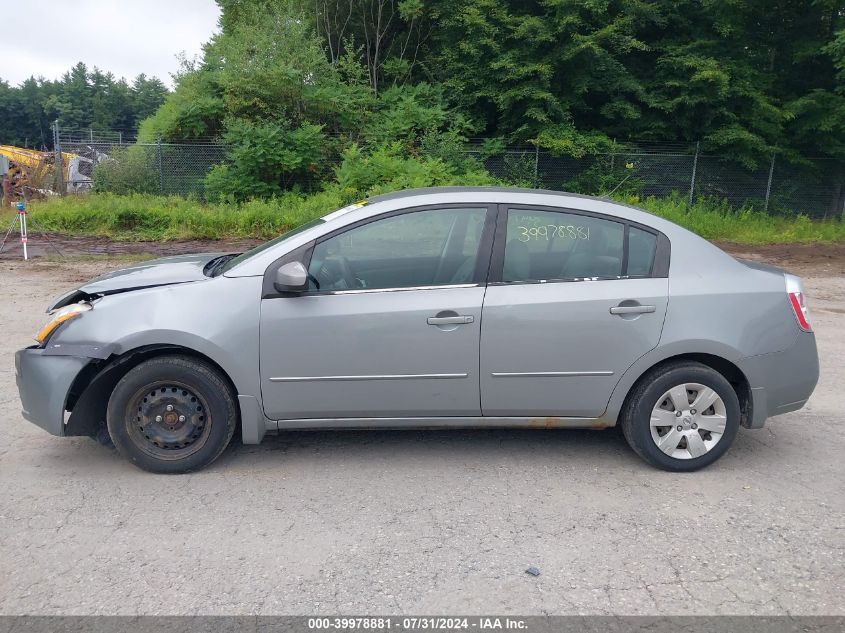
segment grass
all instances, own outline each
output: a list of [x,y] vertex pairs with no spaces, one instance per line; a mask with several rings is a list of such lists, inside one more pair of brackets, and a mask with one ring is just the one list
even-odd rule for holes
[[[307,197],[291,194],[278,199],[263,201],[257,200],[239,204],[209,204],[176,196],[166,197],[138,194],[122,196],[110,194],[94,194],[86,196],[71,196],[31,202],[28,210],[45,230],[70,235],[85,235],[125,241],[159,241],[193,239],[249,238],[268,239],[310,220],[328,213],[343,205],[337,197],[324,192]],[[7,224],[11,217],[8,213],[5,217]]]
[[667,219],[688,229],[709,240],[751,245],[799,243],[824,243],[845,242],[845,222],[839,219],[812,220],[806,216],[771,215],[748,208],[731,209],[725,200],[700,199],[691,204],[682,196],[672,196],[667,198],[649,198],[642,200],[631,198],[621,200]]
[[[136,241],[156,241],[190,239],[221,239],[244,238],[268,239],[312,219],[333,211],[348,202],[335,188],[309,196],[290,194],[277,199],[236,204],[210,204],[179,197],[165,197],[137,194],[129,195],[95,194],[78,197],[71,196],[30,203],[29,209],[39,224],[46,230],[65,234],[97,236],[109,239]],[[620,201],[642,208],[683,226],[707,239],[745,244],[845,242],[845,222],[838,220],[815,221],[803,216],[774,216],[748,209],[733,210],[723,201],[701,199],[690,205],[682,195],[666,198],[621,197]],[[0,224],[7,225],[13,211],[2,211]]]

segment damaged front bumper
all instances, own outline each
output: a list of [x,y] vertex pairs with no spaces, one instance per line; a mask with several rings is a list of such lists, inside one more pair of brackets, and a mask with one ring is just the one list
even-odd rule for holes
[[54,435],[60,436],[64,435],[64,415],[68,394],[75,379],[91,359],[87,357],[51,354],[46,349],[31,347],[15,352],[16,381],[22,404],[22,414],[24,418]]

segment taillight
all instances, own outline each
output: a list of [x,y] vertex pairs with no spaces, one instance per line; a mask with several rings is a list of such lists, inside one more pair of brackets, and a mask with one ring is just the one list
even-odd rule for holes
[[786,289],[791,307],[801,329],[806,332],[812,332],[812,327],[810,323],[809,314],[801,281],[798,277],[786,274]]

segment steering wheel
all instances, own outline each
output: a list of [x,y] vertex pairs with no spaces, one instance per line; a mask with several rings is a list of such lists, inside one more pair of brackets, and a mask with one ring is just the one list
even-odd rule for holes
[[336,261],[339,267],[340,273],[348,288],[358,288],[360,285],[353,272],[347,258],[340,255],[336,257]]

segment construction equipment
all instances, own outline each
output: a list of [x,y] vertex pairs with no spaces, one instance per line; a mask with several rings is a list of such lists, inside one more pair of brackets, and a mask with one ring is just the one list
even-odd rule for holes
[[[90,190],[93,184],[91,175],[94,161],[90,158],[69,153],[61,153],[62,170],[61,180],[57,179],[55,167],[56,153],[39,151],[0,144],[0,156],[6,158],[8,163],[6,177],[9,182],[10,199],[29,199],[35,197],[44,197],[60,193],[57,189],[64,187],[66,192],[77,193]],[[7,205],[13,200],[6,200]]]

